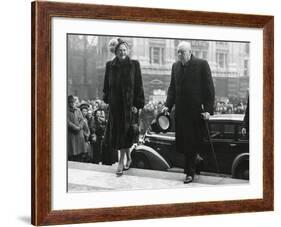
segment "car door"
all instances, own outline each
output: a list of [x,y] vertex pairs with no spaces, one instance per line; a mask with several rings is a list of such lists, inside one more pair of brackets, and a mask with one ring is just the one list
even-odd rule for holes
[[[232,162],[235,156],[232,151],[232,146],[236,146],[235,143],[235,126],[233,122],[229,121],[222,121],[219,120],[215,121],[209,121],[209,129],[210,137],[214,150],[212,151],[210,142],[207,135],[204,138],[204,147],[203,151],[201,155],[204,160],[204,167],[203,171],[216,172],[227,174],[231,174]],[[216,159],[218,164],[218,171],[216,164]]]
[[237,122],[235,125],[235,135],[234,140],[231,144],[230,142],[230,148],[231,150],[236,156],[242,153],[249,153],[249,142],[248,135],[242,135],[242,122]]

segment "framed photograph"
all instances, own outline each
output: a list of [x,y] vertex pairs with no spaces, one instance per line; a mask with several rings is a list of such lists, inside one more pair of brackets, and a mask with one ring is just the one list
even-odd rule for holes
[[274,16],[237,14],[103,5],[34,1],[32,7],[32,225],[49,225],[156,218],[246,212],[272,211],[274,198],[273,156],[274,20]]

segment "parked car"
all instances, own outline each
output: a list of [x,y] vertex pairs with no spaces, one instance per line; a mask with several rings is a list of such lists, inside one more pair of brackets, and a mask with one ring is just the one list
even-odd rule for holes
[[[224,114],[211,116],[208,122],[210,139],[213,145],[214,151],[213,153],[207,135],[204,139],[203,149],[200,154],[203,159],[203,165],[200,165],[201,171],[222,174],[226,174],[230,175],[234,178],[245,179],[249,179],[249,141],[247,136],[243,136],[241,132],[244,114]],[[132,156],[133,160],[132,167],[139,168],[168,171],[173,168],[184,168],[184,155],[176,150],[175,143],[175,132],[171,131],[164,133],[159,133],[153,132],[150,128],[145,134],[136,147],[132,151]],[[217,168],[215,160],[217,160],[218,168]]]

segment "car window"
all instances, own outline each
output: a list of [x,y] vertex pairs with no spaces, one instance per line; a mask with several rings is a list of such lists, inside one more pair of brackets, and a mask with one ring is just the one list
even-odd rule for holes
[[210,137],[213,139],[234,139],[235,133],[235,128],[234,124],[229,124],[218,122],[213,122],[215,123],[210,123],[209,127],[210,133]]

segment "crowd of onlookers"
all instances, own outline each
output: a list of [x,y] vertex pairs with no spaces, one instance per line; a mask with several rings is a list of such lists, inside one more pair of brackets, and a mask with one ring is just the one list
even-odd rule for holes
[[247,106],[247,101],[244,99],[232,99],[234,100],[228,99],[226,99],[222,101],[218,101],[218,99],[215,103],[215,114],[244,114],[246,110]]
[[[68,159],[74,161],[79,161],[95,163],[103,163],[102,148],[103,144],[102,143],[106,128],[108,112],[108,106],[101,99],[91,100],[79,100],[79,98],[75,96],[69,96],[68,99]],[[144,134],[152,122],[160,112],[162,110],[164,103],[163,101],[149,101],[139,113],[139,128],[140,134]],[[241,100],[228,100],[220,101],[216,100],[215,105],[215,114],[241,114],[245,113],[246,107],[247,104]],[[71,108],[71,103],[72,101],[73,108]]]
[[140,118],[139,124],[140,122],[140,133],[143,134],[144,134],[146,130],[147,130],[151,123],[161,111],[163,107],[164,103],[164,101],[149,101],[140,112]]
[[[68,154],[68,159],[72,161],[79,161],[95,163],[103,163],[102,148],[103,150],[103,143],[102,143],[106,128],[108,112],[108,106],[103,101],[99,99],[93,100],[81,100],[76,96],[69,96],[68,105]],[[144,107],[139,113],[139,130],[140,134],[144,134],[147,129],[150,125],[153,120],[161,110],[163,106],[164,102],[150,101]],[[76,120],[76,125],[82,125],[79,127],[75,130],[73,124]],[[70,102],[73,102],[72,112],[70,106]],[[74,149],[79,151],[72,151]],[[80,139],[78,138],[80,135]]]
[[[140,112],[140,130],[141,134],[145,133],[146,130],[150,125],[153,119],[157,118],[156,117],[161,111],[163,107],[164,103],[163,101],[149,101]],[[244,114],[246,110],[247,105],[246,100],[242,99],[226,99],[222,101],[216,101],[215,104],[215,110],[214,114]]]
[[102,100],[86,101],[79,101],[78,97],[72,96],[68,96],[68,160],[73,161],[78,161],[89,162],[99,164],[97,163],[103,162],[102,151],[102,143],[106,127],[107,119],[107,106]]

